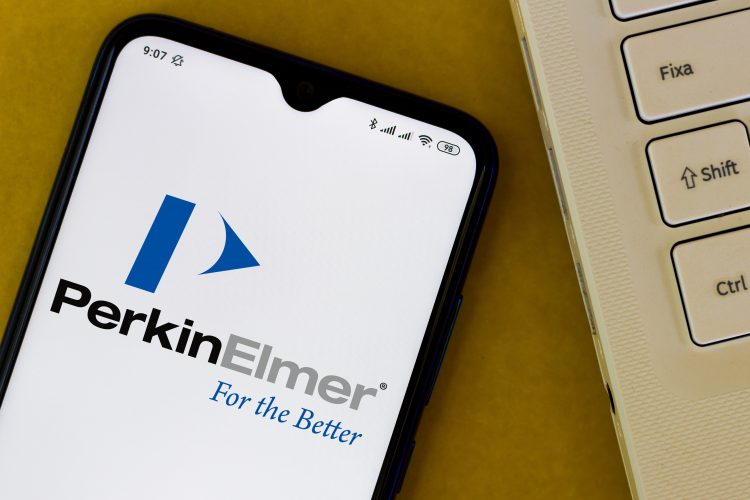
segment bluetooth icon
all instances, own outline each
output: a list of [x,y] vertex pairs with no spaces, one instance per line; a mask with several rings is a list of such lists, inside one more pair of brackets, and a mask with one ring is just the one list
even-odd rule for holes
[[370,125],[369,126],[371,130],[373,130],[375,129],[378,122],[376,118],[374,118],[370,121]]

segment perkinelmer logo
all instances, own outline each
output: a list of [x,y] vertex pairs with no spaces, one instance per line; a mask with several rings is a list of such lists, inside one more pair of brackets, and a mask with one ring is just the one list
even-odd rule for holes
[[273,346],[230,333],[225,340],[198,330],[196,323],[188,317],[182,321],[182,325],[164,319],[162,310],[154,308],[147,312],[123,307],[109,300],[94,299],[91,289],[81,284],[60,278],[50,309],[53,313],[60,314],[63,308],[85,311],[84,316],[93,327],[121,335],[140,337],[144,343],[159,346],[165,350],[196,359],[200,359],[244,375],[273,384],[282,384],[288,389],[301,391],[310,396],[316,395],[328,403],[339,405],[345,404],[353,410],[358,410],[364,397],[377,397],[378,389],[352,383],[344,377],[332,374],[321,376],[319,370],[275,355]]
[[[126,284],[154,294],[157,288],[195,207],[194,203],[172,196],[166,195],[125,281]],[[224,225],[226,237],[223,250],[217,261],[200,275],[225,271],[259,266],[258,262],[225,219],[221,216]]]
[[[276,355],[274,346],[231,333],[221,337],[209,334],[193,320],[191,315],[175,322],[166,319],[167,314],[155,307],[140,310],[95,297],[91,289],[84,285],[70,280],[60,279],[49,310],[56,314],[72,314],[77,309],[94,328],[132,338],[139,338],[143,343],[180,355],[210,363],[250,378],[272,384],[278,384],[334,405],[344,405],[353,410],[359,410],[363,401],[377,397],[378,388],[352,382],[343,376],[332,374],[323,374],[316,368]],[[194,203],[167,195],[164,199],[127,277],[126,284],[151,293],[155,292],[195,207]],[[224,249],[216,262],[202,274],[259,266],[258,262],[222,216],[226,235]],[[228,384],[222,382],[214,395],[214,400],[226,392],[221,392]],[[312,410],[307,410],[300,422],[311,422]],[[314,433],[318,433],[316,425],[311,423]]]

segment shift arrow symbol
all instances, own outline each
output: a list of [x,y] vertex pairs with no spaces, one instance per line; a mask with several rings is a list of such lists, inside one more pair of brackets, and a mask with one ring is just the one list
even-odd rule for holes
[[695,178],[698,175],[688,167],[686,167],[682,175],[681,179],[685,184],[687,189],[692,189],[696,186],[695,182]]

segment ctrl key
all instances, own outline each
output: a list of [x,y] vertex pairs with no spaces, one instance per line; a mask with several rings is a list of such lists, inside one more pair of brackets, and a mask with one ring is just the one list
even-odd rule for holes
[[743,228],[733,231],[704,237],[676,244],[672,250],[672,257],[690,334],[692,341],[699,346],[706,346],[750,335],[750,314],[746,314],[750,307],[750,228]]

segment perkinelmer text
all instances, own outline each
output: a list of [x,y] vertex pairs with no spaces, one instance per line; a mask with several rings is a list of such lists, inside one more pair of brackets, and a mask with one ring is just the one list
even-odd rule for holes
[[[225,347],[219,338],[193,330],[193,320],[185,319],[182,328],[177,324],[160,320],[163,311],[154,308],[148,313],[125,309],[123,313],[120,308],[110,301],[92,299],[91,291],[83,285],[60,279],[50,310],[59,314],[64,306],[81,309],[86,308],[87,320],[95,327],[106,330],[116,330],[123,335],[129,335],[134,328],[143,331],[142,341],[151,344],[158,344],[164,349],[196,358],[200,355],[210,362],[235,371],[273,384],[282,383],[288,388],[294,390],[302,389],[305,394],[318,397],[331,404],[347,404],[352,410],[358,410],[365,397],[376,397],[379,390],[359,384],[354,385],[341,376],[333,375],[320,376],[318,370],[274,356],[272,346],[232,334],[228,338]],[[303,384],[300,380],[300,374],[306,376]]]

